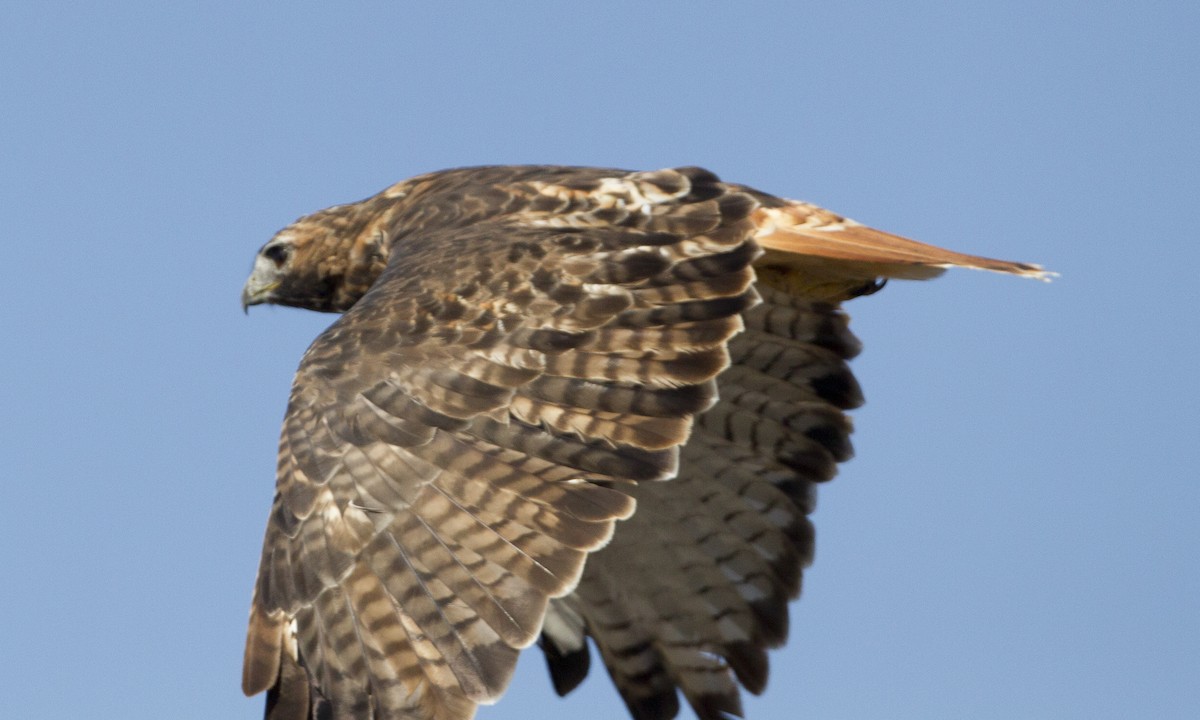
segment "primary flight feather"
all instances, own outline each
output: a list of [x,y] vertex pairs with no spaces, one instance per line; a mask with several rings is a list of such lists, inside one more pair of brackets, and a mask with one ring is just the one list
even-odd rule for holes
[[679,711],[679,692],[702,720],[741,714],[739,686],[758,694],[767,685],[767,650],[786,640],[788,600],[798,595],[802,569],[811,560],[813,487],[851,455],[849,410],[863,400],[846,362],[860,349],[838,304],[878,289],[886,278],[926,279],[956,265],[1042,278],[1040,267],[955,253],[871,229],[817,207],[730,184],[697,167],[641,172],[578,167],[500,166],[443,171],[403,181],[362,202],[322,210],[283,229],[260,250],[242,295],[243,307],[265,302],[343,314],[306,351],[293,383],[279,446],[277,485],[252,604],[242,680],[246,694],[268,691],[267,717],[276,720],[395,718],[461,720],[503,694],[521,648],[539,642],[557,692],[565,695],[587,676],[590,636],[633,718],[670,719]]

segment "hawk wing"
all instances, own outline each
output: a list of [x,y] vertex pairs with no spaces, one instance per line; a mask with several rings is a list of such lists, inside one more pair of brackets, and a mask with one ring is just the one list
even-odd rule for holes
[[846,362],[862,349],[838,304],[883,287],[878,278],[929,279],[956,265],[1047,280],[1051,275],[1038,266],[958,253],[872,229],[819,207],[737,187],[757,200],[755,240],[766,252],[754,262],[762,303],[743,312],[745,331],[729,342],[731,366],[718,377],[718,403],[701,415],[682,453],[678,477],[669,484],[643,484],[629,491],[638,503],[638,513],[620,524],[611,543],[591,556],[576,591],[552,602],[541,641],[556,691],[566,695],[588,675],[589,659],[586,637],[590,636],[632,716],[638,720],[668,720],[678,715],[680,691],[701,720],[715,720],[742,715],[739,686],[757,695],[765,689],[768,671],[767,649],[784,643],[788,627],[787,602],[800,593],[802,569],[812,561],[814,533],[808,517],[815,507],[815,484],[833,478],[838,463],[851,458],[851,422],[842,411],[860,406],[863,396]]
[[394,249],[386,271],[368,293],[311,345],[297,371],[281,436],[277,485],[252,606],[243,681],[247,694],[267,689],[269,717],[469,718],[478,704],[495,701],[510,679],[518,650],[538,638],[549,601],[575,588],[588,554],[609,542],[615,522],[634,512],[627,481],[665,479],[677,473],[679,446],[689,437],[695,415],[713,403],[716,375],[728,365],[727,341],[742,328],[741,313],[753,305],[754,199],[704,176],[690,183],[666,172],[626,178],[641,189],[641,202],[511,222],[500,219],[408,238]]
[[812,560],[814,533],[807,516],[814,508],[814,484],[834,477],[836,463],[851,457],[850,422],[842,411],[862,403],[861,393],[845,362],[860,349],[837,305],[794,297],[769,287],[759,287],[765,302],[745,313],[746,331],[730,342],[732,365],[719,378],[719,402],[700,417],[682,453],[679,476],[670,483],[646,483],[633,490],[639,512],[619,525],[612,542],[589,558],[580,584],[571,595],[554,601],[541,641],[557,691],[564,695],[585,678],[589,666],[585,636],[590,635],[632,716],[640,720],[669,719],[678,713],[678,688],[701,720],[717,720],[742,713],[738,685],[758,695],[765,687],[768,667],[766,649],[784,643],[788,626],[787,602],[799,594],[802,569]]

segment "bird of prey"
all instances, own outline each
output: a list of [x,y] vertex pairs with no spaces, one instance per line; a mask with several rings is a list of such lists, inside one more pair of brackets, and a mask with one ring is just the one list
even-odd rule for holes
[[787,602],[799,594],[802,570],[812,558],[814,488],[851,455],[849,410],[863,401],[847,363],[860,349],[839,303],[878,290],[887,278],[926,279],[956,265],[1044,279],[1041,267],[951,252],[878,231],[813,205],[771,196],[693,167],[646,172],[559,166],[497,166],[440,171],[400,182],[361,202],[329,208],[295,221],[260,248],[242,295],[244,307],[264,302],[343,314],[308,347],[293,381],[279,445],[276,488],[252,602],[242,680],[247,695],[267,691],[267,718],[464,720],[505,692],[520,649],[539,643],[557,693],[566,695],[589,673],[589,637],[634,719],[672,719],[684,698],[702,720],[741,715],[740,688],[758,694],[767,683],[767,651],[787,638]]

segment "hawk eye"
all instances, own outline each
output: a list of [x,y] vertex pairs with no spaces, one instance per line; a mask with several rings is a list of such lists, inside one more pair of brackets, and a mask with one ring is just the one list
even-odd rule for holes
[[276,244],[267,247],[263,249],[262,254],[276,265],[276,267],[282,267],[288,259],[289,251],[286,245]]

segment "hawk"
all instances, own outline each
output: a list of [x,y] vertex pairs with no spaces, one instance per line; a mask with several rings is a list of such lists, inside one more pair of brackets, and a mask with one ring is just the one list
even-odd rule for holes
[[693,167],[647,172],[557,166],[495,166],[435,172],[398,183],[363,201],[318,211],[279,231],[258,253],[242,296],[243,306],[270,303],[343,314],[305,352],[291,389],[279,446],[276,488],[252,602],[242,685],[248,696],[267,690],[266,716],[274,720],[397,718],[460,720],[501,697],[521,649],[538,642],[558,694],[570,692],[589,672],[589,636],[633,718],[672,719],[682,696],[702,720],[741,715],[740,688],[761,694],[768,678],[767,650],[785,642],[788,601],[799,594],[802,570],[812,558],[814,489],[851,456],[849,411],[863,401],[847,363],[860,349],[839,303],[878,290],[888,278],[927,279],[955,265],[1044,279],[1041,267],[955,253],[875,230],[807,203],[777,198]]

